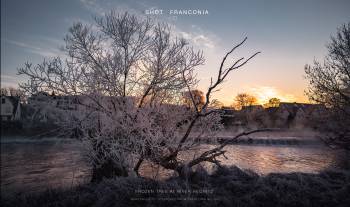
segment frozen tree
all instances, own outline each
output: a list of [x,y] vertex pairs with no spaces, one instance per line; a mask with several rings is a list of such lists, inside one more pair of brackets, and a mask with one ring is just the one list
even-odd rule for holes
[[331,41],[327,46],[328,50],[328,54],[324,59],[323,63],[315,60],[313,65],[305,65],[306,78],[309,80],[310,85],[308,89],[307,94],[311,100],[317,103],[323,104],[327,106],[330,113],[327,113],[328,118],[324,118],[328,121],[322,124],[321,129],[325,129],[332,133],[325,139],[329,142],[348,149],[350,148],[350,127],[349,129],[350,121],[350,22],[341,26],[338,30],[336,36],[331,37]]
[[[193,162],[189,165],[187,161],[181,161],[178,157],[179,153],[198,146],[200,138],[213,135],[221,127],[219,114],[214,110],[209,109],[212,94],[228,75],[232,71],[241,67],[259,53],[256,53],[247,59],[241,58],[237,60],[230,66],[226,67],[224,63],[229,55],[246,41],[245,39],[226,54],[221,64],[217,78],[212,80],[208,90],[205,94],[205,100],[200,107],[192,92],[198,81],[195,76],[195,67],[204,63],[204,58],[201,51],[196,51],[183,39],[173,35],[170,27],[166,24],[152,22],[150,19],[140,19],[127,13],[121,14],[112,12],[101,18],[96,18],[95,25],[90,26],[79,23],[74,24],[65,38],[65,45],[66,59],[54,58],[34,66],[28,62],[19,70],[19,74],[26,75],[29,79],[27,83],[20,84],[21,88],[32,94],[44,92],[56,94],[48,96],[46,106],[56,111],[61,111],[62,115],[57,120],[65,133],[72,133],[81,139],[93,168],[92,181],[98,181],[104,177],[125,176],[138,172],[144,160],[149,161],[175,171],[182,175],[185,169],[193,166]],[[182,94],[187,91],[194,107],[189,109],[181,104]],[[201,159],[208,161],[219,154],[209,152],[208,157],[203,155]]]

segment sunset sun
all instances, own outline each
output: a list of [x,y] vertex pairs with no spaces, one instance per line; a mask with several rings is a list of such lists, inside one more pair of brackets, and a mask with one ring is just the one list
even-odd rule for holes
[[281,102],[295,102],[296,100],[296,99],[293,95],[284,93],[273,87],[263,86],[262,87],[252,88],[251,90],[253,95],[255,95],[259,104],[264,104],[268,102],[271,98],[277,98],[281,100]]

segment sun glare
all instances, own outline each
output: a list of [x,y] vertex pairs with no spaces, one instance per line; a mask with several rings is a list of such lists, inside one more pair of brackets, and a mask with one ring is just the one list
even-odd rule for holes
[[268,102],[270,98],[277,98],[281,100],[281,102],[293,102],[297,101],[297,98],[293,95],[284,93],[277,89],[273,87],[267,86],[261,86],[259,87],[253,87],[250,89],[250,93],[256,97],[258,101],[259,104],[264,104]]

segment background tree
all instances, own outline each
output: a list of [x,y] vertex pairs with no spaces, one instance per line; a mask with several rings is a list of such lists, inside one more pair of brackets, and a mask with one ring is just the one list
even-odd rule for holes
[[5,88],[1,88],[1,95],[6,96],[10,96],[19,98],[22,103],[26,101],[27,98],[25,93],[24,91],[17,88],[11,87],[3,87]]
[[313,65],[305,65],[306,78],[309,80],[309,87],[306,93],[309,97],[311,101],[326,105],[331,113],[328,114],[329,118],[327,119],[327,123],[323,123],[321,129],[331,132],[326,139],[329,142],[336,145],[350,149],[350,127],[349,129],[350,121],[350,23],[347,23],[338,28],[337,34],[331,37],[331,41],[327,44],[328,54],[322,62],[315,60]]
[[[191,90],[191,92],[187,91],[183,93],[183,100],[185,105],[190,108],[194,108],[196,105],[199,108],[203,107],[204,103],[205,103],[205,99],[204,94],[202,91],[195,89],[196,90]],[[194,102],[195,104],[195,105],[193,104]]]
[[238,108],[238,110],[248,106],[251,106],[257,103],[257,99],[254,96],[247,93],[239,93],[235,98],[235,100],[234,105],[237,110]]
[[8,96],[9,94],[8,88],[5,88],[1,87],[1,91],[0,92],[2,96]]
[[268,103],[265,104],[266,109],[267,108],[272,107],[278,107],[279,106],[281,101],[279,100],[281,99],[275,98],[270,98],[268,102]]
[[[214,102],[213,100],[213,104],[212,102],[211,107],[213,107],[217,109],[221,109],[225,108],[225,104],[224,106],[224,103],[220,101],[216,101]],[[230,108],[231,107],[227,107],[226,108]]]

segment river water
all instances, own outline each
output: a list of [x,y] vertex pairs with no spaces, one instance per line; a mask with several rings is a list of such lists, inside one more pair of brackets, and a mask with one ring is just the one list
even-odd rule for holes
[[[89,181],[90,177],[90,168],[85,161],[83,156],[81,147],[79,142],[67,139],[59,139],[51,138],[36,140],[21,138],[1,139],[1,193],[10,193],[36,192],[44,190],[48,188],[63,188],[72,187]],[[226,148],[226,156],[228,159],[222,158],[221,160],[224,165],[236,165],[241,168],[250,169],[260,174],[266,174],[276,172],[298,172],[315,173],[329,169],[349,169],[350,166],[349,155],[347,151],[331,149],[319,143],[306,145],[300,144],[244,144],[228,145]],[[141,168],[141,174],[148,177],[157,178],[165,178],[171,175],[173,172],[163,170],[146,163]],[[201,151],[199,151],[181,155],[185,158]],[[213,145],[205,145],[202,147],[207,149],[213,147]],[[209,168],[212,166],[205,166]]]

